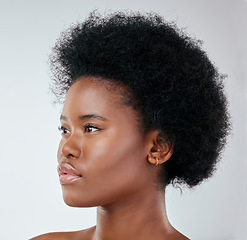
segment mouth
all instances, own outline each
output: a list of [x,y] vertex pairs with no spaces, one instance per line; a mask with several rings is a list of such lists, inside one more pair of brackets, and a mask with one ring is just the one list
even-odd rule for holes
[[82,178],[82,175],[79,174],[73,166],[68,163],[61,163],[60,165],[59,163],[58,169],[59,179],[61,184],[70,184]]

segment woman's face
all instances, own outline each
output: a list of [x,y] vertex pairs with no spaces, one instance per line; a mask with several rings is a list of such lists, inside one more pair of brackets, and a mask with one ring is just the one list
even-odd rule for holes
[[151,133],[145,135],[141,133],[136,113],[131,107],[124,106],[121,101],[122,96],[116,91],[111,91],[110,86],[105,83],[94,82],[92,77],[84,77],[75,82],[68,91],[66,97],[61,117],[62,135],[58,151],[58,161],[60,168],[59,172],[63,193],[64,200],[68,205],[78,207],[101,206],[128,199],[136,194],[146,190],[153,176],[152,165],[146,160],[152,144]]

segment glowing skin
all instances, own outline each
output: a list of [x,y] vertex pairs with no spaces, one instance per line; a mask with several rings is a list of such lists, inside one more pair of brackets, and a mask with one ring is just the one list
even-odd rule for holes
[[[61,125],[62,137],[57,154],[60,178],[64,200],[68,205],[76,207],[84,207],[97,206],[97,225],[89,229],[70,233],[55,233],[43,235],[34,239],[69,239],[102,240],[148,240],[152,239],[163,240],[188,239],[172,227],[167,218],[165,206],[165,196],[164,191],[157,188],[158,175],[163,163],[169,159],[172,153],[156,141],[159,132],[152,130],[146,135],[141,133],[136,111],[123,105],[119,91],[114,90],[106,83],[100,83],[91,77],[80,79],[73,84],[67,93],[61,117]],[[157,156],[159,160],[159,165],[155,165]]]
[[124,107],[121,103],[120,96],[93,82],[86,79],[74,83],[68,91],[61,117],[61,125],[63,129],[63,133],[58,152],[58,163],[65,162],[71,164],[82,177],[70,184],[66,184],[62,185],[64,200],[68,205],[78,207],[101,206],[119,202],[125,202],[130,196],[134,196],[141,188],[145,188],[149,185],[152,178],[153,170],[153,166],[147,162],[147,156],[150,149],[150,140],[145,138],[140,132],[135,112],[129,107]]

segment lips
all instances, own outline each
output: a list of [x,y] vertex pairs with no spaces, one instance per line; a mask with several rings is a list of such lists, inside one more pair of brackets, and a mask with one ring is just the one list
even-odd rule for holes
[[59,163],[58,169],[59,179],[61,184],[69,184],[73,183],[73,182],[78,180],[82,177],[76,170],[73,166],[68,163],[61,163],[60,165]]

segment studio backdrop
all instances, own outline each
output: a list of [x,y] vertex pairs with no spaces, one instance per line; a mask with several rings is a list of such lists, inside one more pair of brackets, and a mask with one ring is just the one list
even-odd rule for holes
[[168,187],[166,194],[168,215],[172,224],[191,239],[202,240],[247,240],[247,158],[246,119],[247,29],[247,2],[243,0],[154,0],[150,1],[132,0],[71,0],[34,1],[28,0],[0,0],[0,78],[1,84],[0,105],[0,125],[1,129],[0,140],[1,157],[0,239],[27,239],[40,234],[53,231],[68,231],[77,230],[89,227],[96,223],[96,208],[77,209],[66,206],[63,200],[56,170],[57,166],[56,153],[60,138],[60,134],[57,129],[62,106],[51,104],[54,99],[49,89],[50,77],[48,60],[51,49],[60,33],[73,23],[84,20],[92,10],[97,9],[101,13],[118,10],[138,10],[144,12],[155,11],[169,21],[175,21],[179,28],[184,28],[190,35],[202,40],[204,48],[221,73],[229,75],[226,79],[226,91],[229,101],[229,106],[232,119],[232,131],[217,170],[212,178],[192,190]]

